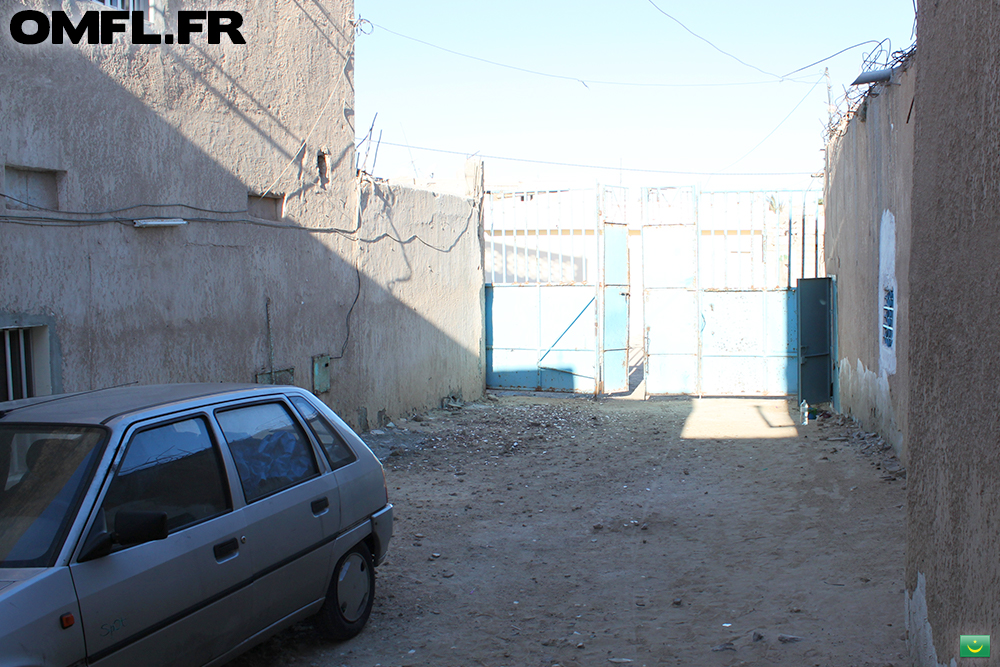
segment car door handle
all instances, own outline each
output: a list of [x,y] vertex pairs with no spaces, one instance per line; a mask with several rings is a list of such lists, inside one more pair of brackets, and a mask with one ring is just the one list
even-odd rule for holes
[[235,537],[214,546],[213,550],[216,560],[221,563],[237,553],[239,544],[237,539]]
[[323,498],[316,500],[311,503],[311,508],[314,515],[319,516],[327,510],[329,506],[329,501],[327,497],[323,497]]

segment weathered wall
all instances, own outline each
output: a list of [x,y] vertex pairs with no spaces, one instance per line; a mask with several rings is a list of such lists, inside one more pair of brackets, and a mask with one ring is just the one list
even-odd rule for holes
[[[393,205],[359,212],[359,191],[370,202],[371,185],[360,185],[354,173],[352,6],[350,0],[242,0],[225,5],[243,13],[246,45],[211,44],[196,35],[191,45],[134,46],[120,34],[112,45],[17,45],[6,29],[14,12],[27,8],[97,8],[93,3],[32,1],[7,3],[0,9],[0,161],[4,166],[54,172],[58,193],[57,211],[27,209],[9,200],[0,209],[0,326],[48,326],[54,390],[74,391],[129,382],[250,381],[266,370],[294,368],[294,383],[312,389],[312,357],[330,355],[331,390],[321,396],[356,427],[369,424],[437,403],[445,395],[461,393],[468,399],[482,393],[482,285],[479,205],[474,199],[397,191],[386,199]],[[283,195],[283,216],[273,221],[248,212],[248,193]],[[134,228],[133,219],[174,216],[190,221],[185,227]],[[219,9],[212,2],[186,0],[183,9]],[[0,172],[0,193],[11,186]]]
[[[908,284],[913,151],[915,68],[913,61],[896,70],[889,85],[878,85],[850,120],[844,123],[827,146],[826,215],[825,254],[828,275],[837,277],[837,390],[840,410],[858,419],[867,429],[879,432],[894,448],[898,456],[905,461],[909,370],[906,362],[909,339],[909,319],[906,315],[910,292]],[[895,297],[895,330],[892,348],[884,344],[882,335],[884,290],[893,289]]]
[[[356,391],[359,395],[358,407],[367,409],[367,420],[373,428],[390,418],[438,403],[447,396],[467,400],[481,397],[485,390],[485,296],[482,263],[481,167],[477,197],[473,199],[364,181],[361,187],[361,221],[359,261],[367,280],[359,299],[343,364],[348,372],[341,374],[336,361],[330,368],[337,379],[332,390],[342,401]],[[365,416],[357,416],[362,427]]]
[[1000,446],[1000,422],[995,411],[1000,402],[1000,273],[997,268],[1000,251],[1000,65],[1000,5],[972,0],[919,3],[917,101],[913,187],[909,365],[910,371],[908,498],[907,613],[913,665],[957,664],[960,634],[993,634],[1000,625]]

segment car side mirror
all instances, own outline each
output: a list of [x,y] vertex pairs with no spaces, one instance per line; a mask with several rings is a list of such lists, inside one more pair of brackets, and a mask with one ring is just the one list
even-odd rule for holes
[[81,552],[78,562],[84,562],[103,557],[110,554],[115,544],[130,546],[164,538],[168,537],[167,516],[165,512],[132,511],[126,510],[119,511],[115,517],[114,533],[108,531],[103,507],[101,508]]
[[156,540],[166,539],[168,535],[167,514],[163,512],[120,510],[115,517],[115,527],[114,541],[123,546],[130,546]]
[[108,533],[105,513],[103,508],[99,508],[94,523],[81,551],[78,562],[84,562],[108,555],[112,550],[114,543],[111,533]]

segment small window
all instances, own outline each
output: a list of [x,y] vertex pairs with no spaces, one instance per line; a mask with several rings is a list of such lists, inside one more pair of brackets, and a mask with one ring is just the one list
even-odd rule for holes
[[169,532],[174,532],[226,512],[230,508],[218,452],[214,447],[205,422],[202,418],[193,418],[139,432],[133,437],[104,501],[105,518],[108,526],[114,526],[115,516],[119,510],[166,512]]
[[33,327],[0,330],[0,402],[51,394],[50,367],[48,361],[48,336],[47,327]]
[[55,210],[59,209],[57,181],[58,173],[50,170],[36,170],[5,166],[4,172],[6,205],[7,209],[26,210]]
[[284,196],[275,194],[263,195],[257,195],[250,193],[248,196],[247,210],[250,216],[261,219],[277,221],[282,219],[283,215]]
[[218,413],[218,419],[230,448],[240,478],[246,501],[250,503],[318,475],[319,471],[309,441],[282,404],[268,403],[233,409]]
[[895,313],[894,289],[884,289],[882,332],[882,340],[884,345],[891,349],[894,341]]
[[356,456],[336,430],[319,412],[309,401],[301,397],[291,397],[291,402],[307,422],[316,438],[321,444],[331,466],[335,470],[356,460]]

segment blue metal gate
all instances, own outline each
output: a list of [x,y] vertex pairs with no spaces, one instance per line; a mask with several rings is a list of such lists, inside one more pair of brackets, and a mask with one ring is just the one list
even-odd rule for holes
[[627,389],[628,300],[627,228],[617,220],[624,220],[624,193],[612,188],[597,190],[523,191],[495,191],[486,193],[485,220],[485,246],[487,387],[497,389],[546,390],[594,393]]
[[817,198],[795,200],[786,193],[699,193],[691,188],[652,188],[643,190],[643,223],[642,227],[646,394],[751,395],[788,395],[797,392],[797,316],[792,274],[820,273],[821,239]]

